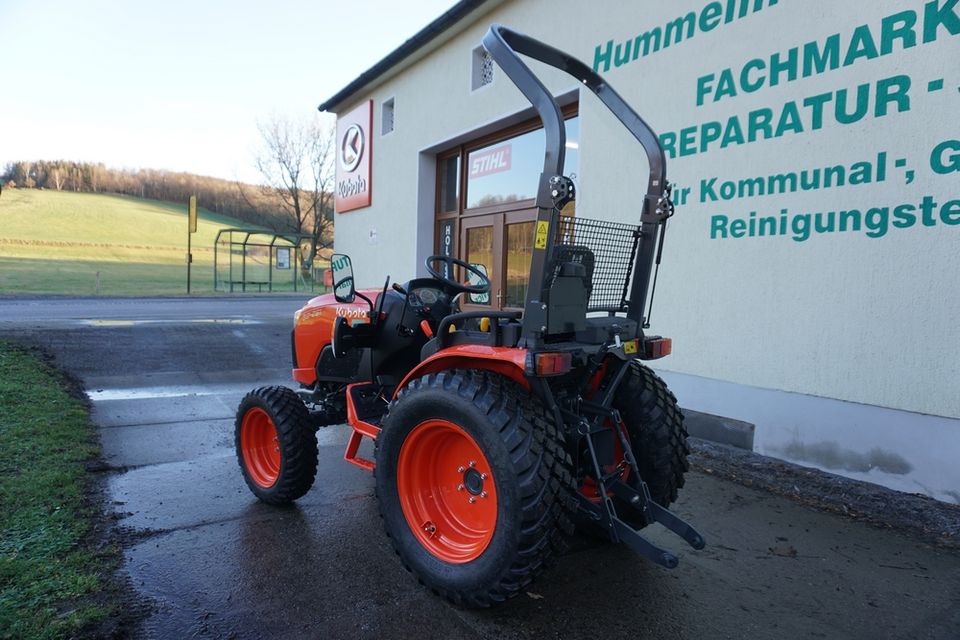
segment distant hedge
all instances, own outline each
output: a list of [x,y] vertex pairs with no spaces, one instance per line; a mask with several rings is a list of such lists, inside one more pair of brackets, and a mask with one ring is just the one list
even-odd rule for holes
[[89,163],[59,160],[41,161],[21,161],[9,163],[0,175],[0,182],[4,187],[33,188],[92,193],[114,193],[173,202],[186,202],[190,195],[197,195],[199,205],[217,213],[233,217],[248,223],[278,230],[290,230],[291,222],[279,206],[264,195],[258,186],[241,184],[218,178],[187,173],[148,169],[129,170],[108,168],[101,163]]

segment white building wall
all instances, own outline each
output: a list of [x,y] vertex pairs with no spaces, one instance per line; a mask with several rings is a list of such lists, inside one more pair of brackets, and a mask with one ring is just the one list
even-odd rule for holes
[[[879,0],[839,3],[822,0],[749,0],[766,6],[761,11],[716,28],[604,72],[605,77],[659,133],[739,117],[745,126],[749,112],[769,107],[778,119],[786,104],[795,100],[804,132],[722,148],[715,143],[706,152],[668,160],[668,177],[680,187],[692,189],[670,225],[651,330],[674,337],[674,354],[659,366],[684,382],[683,406],[708,409],[689,381],[701,378],[751,388],[778,390],[898,410],[888,415],[932,414],[948,420],[910,422],[903,417],[886,420],[883,432],[891,432],[901,418],[914,439],[940,451],[920,490],[943,497],[960,486],[960,473],[943,463],[942,451],[960,452],[960,319],[960,226],[944,223],[939,208],[960,198],[960,174],[935,172],[931,156],[937,144],[960,140],[960,32],[960,9],[947,2]],[[491,22],[499,22],[555,45],[590,63],[611,38],[618,45],[694,10],[698,17],[710,3],[703,0],[651,0],[641,3],[585,3],[572,0],[527,0],[502,3],[415,64],[355,100],[374,99],[373,206],[336,216],[336,250],[352,254],[360,285],[380,286],[387,273],[404,280],[419,269],[418,259],[432,250],[434,151],[521,117],[528,104],[501,72],[490,87],[470,92],[470,56]],[[578,216],[636,220],[645,183],[646,165],[590,95],[581,95],[581,149]],[[736,75],[746,62],[815,42],[822,46],[838,33],[842,57],[856,33],[864,55],[848,66],[745,93],[697,106],[698,78],[731,67]],[[864,213],[875,206],[890,208],[886,235],[874,238],[861,231],[820,233],[798,242],[792,234],[738,239],[711,237],[713,217],[776,216],[857,209]],[[827,189],[709,201],[700,181],[716,178],[718,182],[860,162],[872,163],[873,182]],[[757,423],[759,448],[791,458],[789,443],[810,437],[851,450],[878,448],[902,454],[901,444],[873,432],[870,421],[852,421],[833,411],[825,424],[813,410],[788,426]],[[855,95],[860,84],[869,85],[869,113],[854,124],[838,124],[832,110],[839,90]],[[893,207],[920,203],[926,195],[938,202],[935,224],[891,225]],[[892,101],[885,116],[875,114],[878,81],[909,78],[909,106]],[[811,110],[802,101],[828,92],[832,94],[820,130],[812,130]],[[395,132],[380,136],[380,106],[388,98],[395,98]],[[557,94],[574,91],[577,83],[556,71],[545,70],[546,85]],[[903,49],[904,40],[881,40],[884,17],[890,29],[916,33],[916,45]],[[960,150],[939,152],[940,172],[960,162]],[[926,466],[922,445],[909,453],[910,474]],[[886,153],[884,180],[877,182],[876,165],[879,153]],[[960,222],[959,202],[945,214],[947,220]],[[728,403],[725,415],[748,419]],[[872,57],[871,43],[878,54],[891,41],[892,52]]]

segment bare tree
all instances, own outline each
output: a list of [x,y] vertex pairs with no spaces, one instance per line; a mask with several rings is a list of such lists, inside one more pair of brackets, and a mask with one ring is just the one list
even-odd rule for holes
[[[332,241],[333,213],[333,196],[335,145],[333,131],[320,125],[316,119],[295,119],[275,115],[258,123],[262,146],[253,163],[266,182],[261,187],[261,194],[277,202],[288,216],[288,226],[298,233],[310,233],[311,240],[307,255],[303,257],[304,268],[309,268],[319,250],[330,245]],[[241,195],[249,202],[248,198],[241,187]]]
[[310,194],[312,213],[311,245],[309,254],[304,262],[311,266],[319,250],[331,247],[333,242],[336,142],[335,129],[330,127],[325,130],[319,129],[311,147],[310,162],[313,175],[313,188]]
[[56,189],[59,192],[65,184],[66,178],[61,166],[58,164],[53,168],[52,173]]

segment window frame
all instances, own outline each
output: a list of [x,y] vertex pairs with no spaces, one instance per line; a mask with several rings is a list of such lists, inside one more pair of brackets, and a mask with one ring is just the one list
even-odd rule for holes
[[[542,123],[538,116],[528,120],[445,150],[437,154],[436,171],[435,215],[436,219],[454,216],[460,217],[518,210],[532,208],[535,204],[535,198],[466,209],[467,183],[468,174],[467,167],[467,160],[471,152],[484,147],[509,140],[518,136],[543,128]],[[440,211],[440,196],[443,178],[442,171],[443,161],[458,155],[460,159],[458,183],[457,211]],[[579,116],[579,103],[575,102],[562,108],[561,112],[564,120]]]

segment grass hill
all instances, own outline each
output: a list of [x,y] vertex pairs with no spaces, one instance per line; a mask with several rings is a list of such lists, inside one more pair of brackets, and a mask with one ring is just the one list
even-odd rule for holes
[[[182,294],[186,293],[186,268],[187,218],[186,205],[115,195],[93,194],[30,189],[5,189],[0,197],[0,293],[53,293],[87,295],[96,293],[96,273],[100,274],[100,293],[106,295],[159,295]],[[214,240],[219,229],[251,225],[200,208],[198,230],[192,237],[192,292],[213,293]],[[266,256],[258,266],[255,261],[248,262],[248,279],[267,279]],[[274,271],[275,289],[291,288],[292,271]]]

